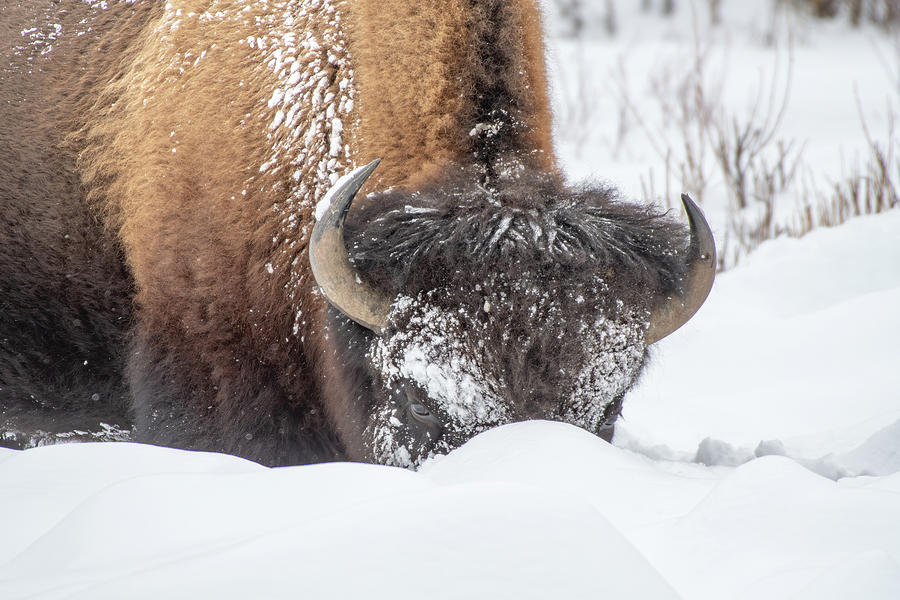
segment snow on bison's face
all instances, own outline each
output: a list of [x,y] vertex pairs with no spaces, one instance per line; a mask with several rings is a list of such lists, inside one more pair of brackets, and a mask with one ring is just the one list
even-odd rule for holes
[[497,190],[469,185],[465,177],[414,193],[387,192],[369,198],[346,219],[351,201],[377,162],[343,177],[322,203],[309,254],[316,281],[333,307],[366,329],[352,341],[367,372],[369,400],[363,443],[374,461],[401,466],[416,466],[433,454],[446,453],[482,431],[502,424],[534,418],[568,422],[609,439],[624,396],[642,370],[648,345],[678,328],[700,307],[712,284],[716,256],[710,231],[698,208],[685,198],[691,229],[687,243],[684,228],[662,215],[617,201],[610,189],[566,190],[549,176],[519,176]]

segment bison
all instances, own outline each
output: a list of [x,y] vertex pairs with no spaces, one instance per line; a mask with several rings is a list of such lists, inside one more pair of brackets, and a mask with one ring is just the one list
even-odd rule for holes
[[495,425],[532,418],[566,421],[609,439],[624,396],[645,364],[648,346],[678,328],[701,306],[714,280],[716,248],[700,210],[684,196],[690,230],[662,213],[623,201],[606,185],[566,186],[553,154],[539,10],[534,0],[169,0],[15,0],[5,3],[0,23],[0,419],[3,443],[14,448],[69,439],[129,439],[180,448],[225,451],[271,465],[350,459],[413,467]]

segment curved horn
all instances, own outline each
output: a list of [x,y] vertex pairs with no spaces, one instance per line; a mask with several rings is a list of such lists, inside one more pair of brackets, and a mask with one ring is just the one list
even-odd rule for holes
[[689,220],[690,232],[690,242],[686,259],[687,265],[683,295],[674,297],[660,298],[651,311],[650,325],[645,336],[645,344],[650,345],[660,340],[676,330],[688,321],[699,309],[707,297],[714,282],[716,267],[716,252],[715,243],[709,226],[704,217],[702,212],[687,194],[682,194],[682,201]]
[[[314,278],[329,302],[348,317],[366,328],[379,332],[385,327],[392,299],[363,283],[349,259],[349,255],[344,245],[343,230],[346,215],[355,196],[379,163],[379,159],[355,170],[339,179],[318,204],[316,212],[319,216],[312,232],[309,248],[309,259]],[[320,212],[324,205],[324,215]]]

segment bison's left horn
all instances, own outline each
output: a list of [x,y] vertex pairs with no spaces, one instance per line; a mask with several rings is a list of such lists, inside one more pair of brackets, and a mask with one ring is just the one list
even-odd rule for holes
[[682,200],[689,220],[690,232],[690,243],[686,260],[686,276],[682,295],[660,299],[652,309],[650,324],[645,337],[645,344],[649,345],[660,340],[676,330],[688,321],[699,309],[709,294],[715,277],[716,265],[716,254],[715,243],[710,228],[701,211],[688,195],[682,194]]
[[354,197],[380,162],[376,160],[355,170],[341,178],[328,192],[320,202],[317,213],[324,204],[324,213],[320,215],[312,232],[309,253],[310,263],[314,278],[329,302],[351,319],[363,326],[377,332],[385,327],[392,299],[365,284],[351,263],[344,243],[343,230],[345,219]]

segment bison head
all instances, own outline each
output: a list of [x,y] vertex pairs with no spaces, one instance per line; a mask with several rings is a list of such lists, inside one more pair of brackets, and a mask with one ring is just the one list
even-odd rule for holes
[[515,421],[538,418],[569,422],[609,439],[624,396],[635,381],[646,359],[646,347],[683,325],[704,302],[715,273],[715,247],[709,228],[695,203],[683,196],[690,225],[690,241],[682,225],[646,209],[618,202],[611,188],[568,189],[552,175],[522,173],[489,189],[462,170],[414,193],[389,191],[367,199],[347,217],[352,200],[378,162],[343,177],[328,194],[312,236],[309,259],[317,282],[333,307],[367,330],[360,348],[372,388],[364,441],[371,458],[382,463],[413,467],[432,454],[449,451],[485,429]]

